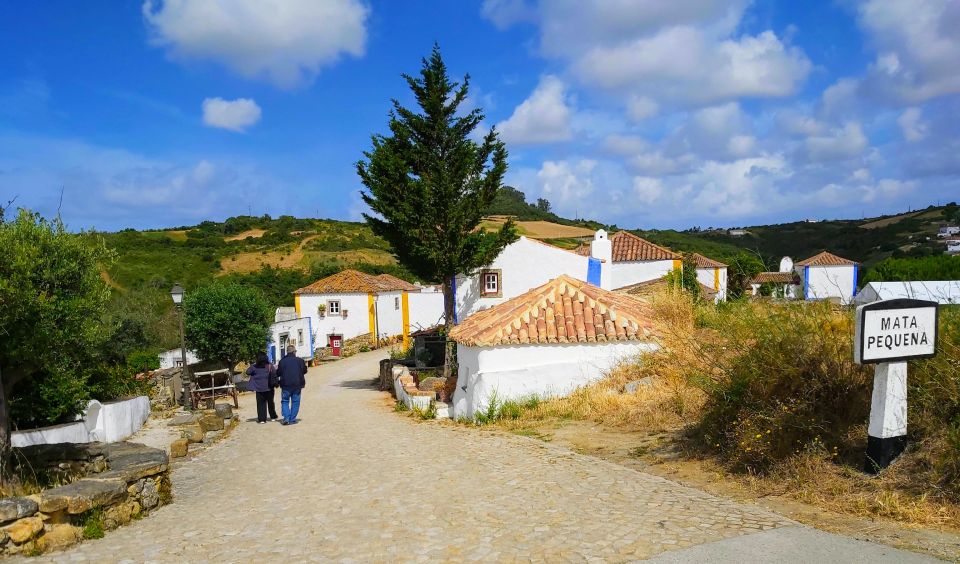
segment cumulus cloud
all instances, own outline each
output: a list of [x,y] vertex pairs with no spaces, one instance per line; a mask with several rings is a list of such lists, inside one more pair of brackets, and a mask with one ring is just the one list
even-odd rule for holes
[[204,124],[211,127],[226,129],[238,132],[242,132],[247,128],[257,123],[261,117],[261,109],[254,100],[242,98],[234,100],[225,100],[218,97],[205,99],[202,104]]
[[926,137],[928,128],[927,124],[922,121],[922,112],[920,108],[916,107],[907,108],[898,118],[897,122],[901,129],[903,135],[906,140],[912,142],[919,141]]
[[842,127],[833,129],[829,134],[809,137],[806,141],[806,147],[809,158],[814,161],[826,161],[853,158],[861,155],[868,145],[868,141],[859,123],[849,122]]
[[572,111],[568,103],[566,88],[562,81],[554,75],[543,76],[538,85],[529,97],[516,108],[511,116],[497,126],[506,142],[520,144],[548,143],[569,140],[572,135],[570,127]]
[[913,0],[909,2],[898,0],[867,0],[859,5],[857,12],[859,22],[878,54],[867,76],[871,88],[908,102],[918,102],[936,97],[960,92],[960,74],[956,70],[960,54],[960,4],[952,0]]
[[811,71],[812,64],[800,49],[786,45],[770,30],[755,36],[746,36],[714,43],[700,30],[690,27],[677,27],[664,30],[655,35],[612,47],[596,47],[577,59],[574,65],[575,73],[585,82],[590,82],[611,90],[625,90],[642,88],[661,97],[703,103],[742,97],[779,97],[793,94]]
[[172,58],[180,60],[205,60],[219,63],[247,78],[265,79],[283,88],[290,88],[312,79],[323,66],[331,64],[344,55],[363,56],[365,47],[369,9],[359,0],[146,0],[141,7],[152,44],[166,48]]
[[633,121],[638,122],[642,121],[657,114],[659,107],[656,101],[648,97],[642,96],[631,96],[627,104],[627,114]]

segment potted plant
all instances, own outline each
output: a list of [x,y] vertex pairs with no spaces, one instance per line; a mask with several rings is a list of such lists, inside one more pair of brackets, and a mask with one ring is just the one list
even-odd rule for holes
[[317,308],[318,313],[320,318],[324,318],[325,316],[326,311],[327,307],[325,304],[319,304]]

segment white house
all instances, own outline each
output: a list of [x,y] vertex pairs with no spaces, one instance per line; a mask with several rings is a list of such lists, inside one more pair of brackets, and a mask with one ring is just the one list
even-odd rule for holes
[[793,266],[802,281],[803,298],[808,300],[815,299],[836,299],[843,304],[849,304],[857,292],[858,263],[825,251],[806,259],[798,262]]
[[457,343],[458,373],[457,387],[453,399],[453,418],[470,418],[487,408],[492,401],[518,400],[534,396],[542,397],[567,395],[577,388],[597,380],[618,363],[659,347],[653,340],[650,306],[644,301],[627,295],[605,290],[567,275],[563,275],[527,292],[473,315],[452,330],[448,336]]
[[939,228],[937,236],[942,238],[944,237],[948,237],[960,234],[960,226],[943,226]]
[[954,239],[950,239],[946,241],[946,245],[947,245],[945,253],[948,254],[956,254],[960,253],[960,238],[956,238]]
[[609,237],[609,245],[599,244],[596,238],[589,249],[584,244],[578,249],[578,253],[589,255],[600,260],[605,265],[609,265],[609,285],[599,285],[607,289],[614,289],[660,278],[676,268],[682,268],[682,255],[652,243],[627,231],[620,231]]
[[312,321],[310,317],[288,319],[279,319],[270,326],[270,339],[267,343],[267,353],[271,362],[276,362],[285,355],[287,346],[292,344],[297,350],[297,356],[307,361],[312,360],[315,352],[314,339],[314,333],[312,329]]
[[[167,369],[182,366],[182,352],[180,348],[160,352],[158,356],[159,364],[159,369]],[[196,352],[188,349],[186,352],[186,356],[188,365],[196,363],[200,361],[199,357],[197,356]]]
[[338,355],[344,340],[367,334],[371,335],[371,341],[399,335],[408,336],[412,322],[416,326],[424,326],[443,316],[443,294],[436,292],[421,292],[422,288],[386,274],[375,276],[354,270],[345,270],[295,291],[295,310],[298,318],[308,318],[313,346],[329,347],[332,355]]
[[508,300],[548,281],[564,275],[610,290],[660,278],[675,268],[681,268],[680,255],[622,230],[609,238],[605,230],[598,230],[591,242],[582,244],[575,250],[568,250],[525,237],[507,246],[488,267],[471,276],[457,275],[455,292],[457,321],[463,321],[473,314]]
[[[476,312],[508,300],[561,275],[566,275],[582,280],[589,280],[601,286],[602,262],[575,252],[522,236],[518,240],[504,248],[490,265],[471,276],[457,276],[455,292],[457,321],[463,321]],[[606,233],[601,230],[595,237],[595,241],[606,242]]]
[[715,293],[715,302],[725,301],[727,293],[727,271],[728,265],[714,260],[697,253],[693,253],[692,258],[696,265],[697,279],[700,284],[712,289]]
[[913,299],[932,301],[942,304],[960,304],[960,280],[949,280],[945,281],[905,281],[871,282],[866,284],[855,297],[854,302],[859,305],[881,300],[908,298]]
[[795,299],[800,295],[801,281],[797,273],[791,270],[786,272],[760,272],[749,280],[749,284],[751,288],[751,295],[756,296],[760,294],[760,287],[765,284],[770,284],[774,286],[773,297],[787,299]]

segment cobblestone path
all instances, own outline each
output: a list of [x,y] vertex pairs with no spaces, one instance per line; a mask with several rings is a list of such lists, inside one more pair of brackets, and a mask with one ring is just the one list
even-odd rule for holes
[[227,440],[175,467],[173,478],[175,502],[144,519],[63,552],[30,561],[167,562],[230,561],[254,562],[495,560],[500,561],[622,561],[648,557],[662,552],[776,528],[797,529],[794,523],[761,509],[724,500],[664,480],[533,440],[450,425],[423,424],[391,412],[383,397],[370,386],[382,354],[375,351],[311,370],[304,394],[300,424],[290,427],[245,422],[254,412],[251,398],[245,398],[240,411],[242,423]]

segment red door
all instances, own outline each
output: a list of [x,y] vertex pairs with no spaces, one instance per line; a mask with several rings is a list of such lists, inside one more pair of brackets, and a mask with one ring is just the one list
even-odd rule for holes
[[330,349],[332,356],[340,357],[342,348],[342,336],[338,335],[328,335],[328,346]]

